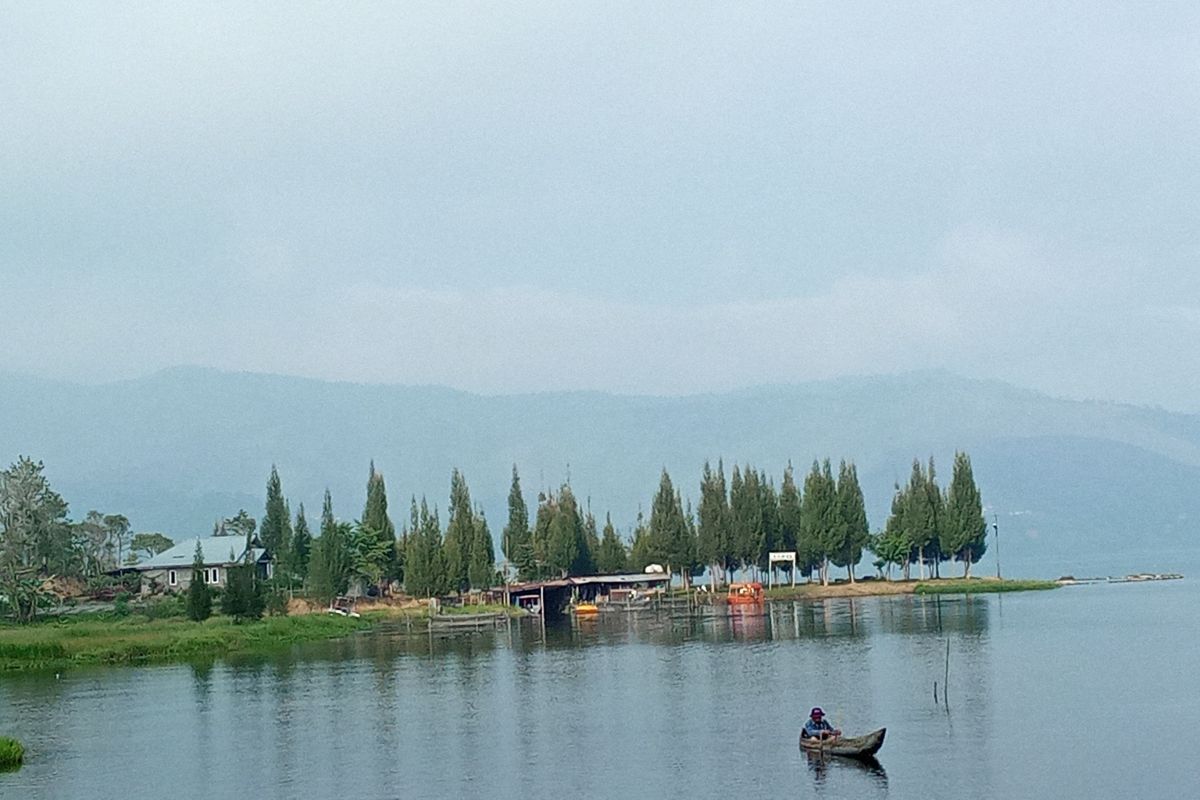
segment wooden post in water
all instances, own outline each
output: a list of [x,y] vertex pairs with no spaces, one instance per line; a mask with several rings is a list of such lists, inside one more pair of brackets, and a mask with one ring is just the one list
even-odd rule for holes
[[946,709],[949,710],[948,697],[948,680],[950,661],[950,642],[948,637],[946,643],[945,671],[944,675],[943,694]]

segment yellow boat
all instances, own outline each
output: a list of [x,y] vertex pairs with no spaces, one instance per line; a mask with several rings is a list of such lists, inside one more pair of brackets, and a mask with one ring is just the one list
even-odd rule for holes
[[576,604],[573,608],[574,613],[578,616],[591,616],[599,613],[599,608],[595,603],[586,602]]

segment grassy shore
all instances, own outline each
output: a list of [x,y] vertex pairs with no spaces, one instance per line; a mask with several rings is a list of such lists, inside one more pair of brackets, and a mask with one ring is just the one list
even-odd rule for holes
[[0,736],[0,771],[5,771],[15,769],[23,763],[24,751],[23,745],[15,739]]
[[774,600],[794,600],[910,594],[950,594],[1003,592],[1040,590],[1057,588],[1059,584],[1055,581],[984,578],[960,579],[945,578],[923,581],[917,580],[838,582],[825,586],[814,583],[805,583],[794,586],[777,586],[766,591],[767,598]]
[[[426,606],[403,606],[365,606],[360,618],[346,617],[319,612],[294,614],[235,624],[229,618],[217,616],[199,624],[180,617],[153,619],[140,614],[119,617],[107,613],[43,619],[27,626],[0,622],[0,671],[61,669],[80,665],[170,662],[244,652],[262,652],[303,642],[335,639],[385,623],[407,620],[410,628],[423,629],[430,619]],[[527,612],[507,606],[477,605],[460,607],[442,607],[442,614],[469,614],[502,613],[519,617]]]
[[276,617],[236,625],[228,618],[216,617],[199,624],[182,619],[151,620],[138,616],[116,618],[101,616],[55,619],[24,626],[0,625],[0,671],[35,669],[59,669],[77,665],[143,663],[184,660],[205,656],[218,656],[236,652],[262,650],[302,642],[336,638],[371,627],[371,621],[323,614]]
[[973,578],[969,579],[945,579],[916,583],[915,594],[944,594],[987,593],[1048,590],[1058,588],[1060,583],[1049,580],[1022,580],[983,578]]

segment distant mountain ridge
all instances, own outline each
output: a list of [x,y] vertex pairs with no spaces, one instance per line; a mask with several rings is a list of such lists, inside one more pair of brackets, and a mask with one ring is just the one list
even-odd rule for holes
[[664,465],[694,504],[704,460],[755,465],[780,479],[789,458],[800,475],[814,458],[851,459],[858,465],[873,530],[884,524],[894,483],[906,481],[912,458],[935,456],[943,486],[956,448],[970,452],[985,501],[1011,539],[1012,556],[1068,560],[1079,548],[1150,553],[1194,545],[1200,516],[1200,417],[1125,405],[1056,399],[993,381],[968,380],[942,371],[845,379],[678,397],[621,396],[589,391],[483,396],[445,388],[337,383],[269,375],[177,367],[139,379],[94,386],[0,374],[0,457],[7,465],[21,453],[45,461],[49,478],[80,518],[90,508],[127,514],[137,530],[159,530],[175,538],[207,534],[216,519],[243,508],[260,518],[270,465],[276,463],[294,510],[303,501],[312,523],[319,515],[321,494],[328,485],[339,517],[357,517],[362,510],[369,459],[386,475],[393,520],[401,527],[413,493],[445,508],[451,468],[462,469],[497,538],[504,525],[511,465],[517,463],[531,507],[539,490],[569,481],[601,518],[607,510],[625,531],[648,505]]

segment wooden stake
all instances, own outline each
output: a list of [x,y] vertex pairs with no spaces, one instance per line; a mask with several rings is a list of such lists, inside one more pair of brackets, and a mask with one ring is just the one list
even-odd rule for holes
[[947,637],[946,644],[945,670],[943,687],[944,686],[943,694],[947,711],[948,709],[948,680],[950,661],[950,642]]

